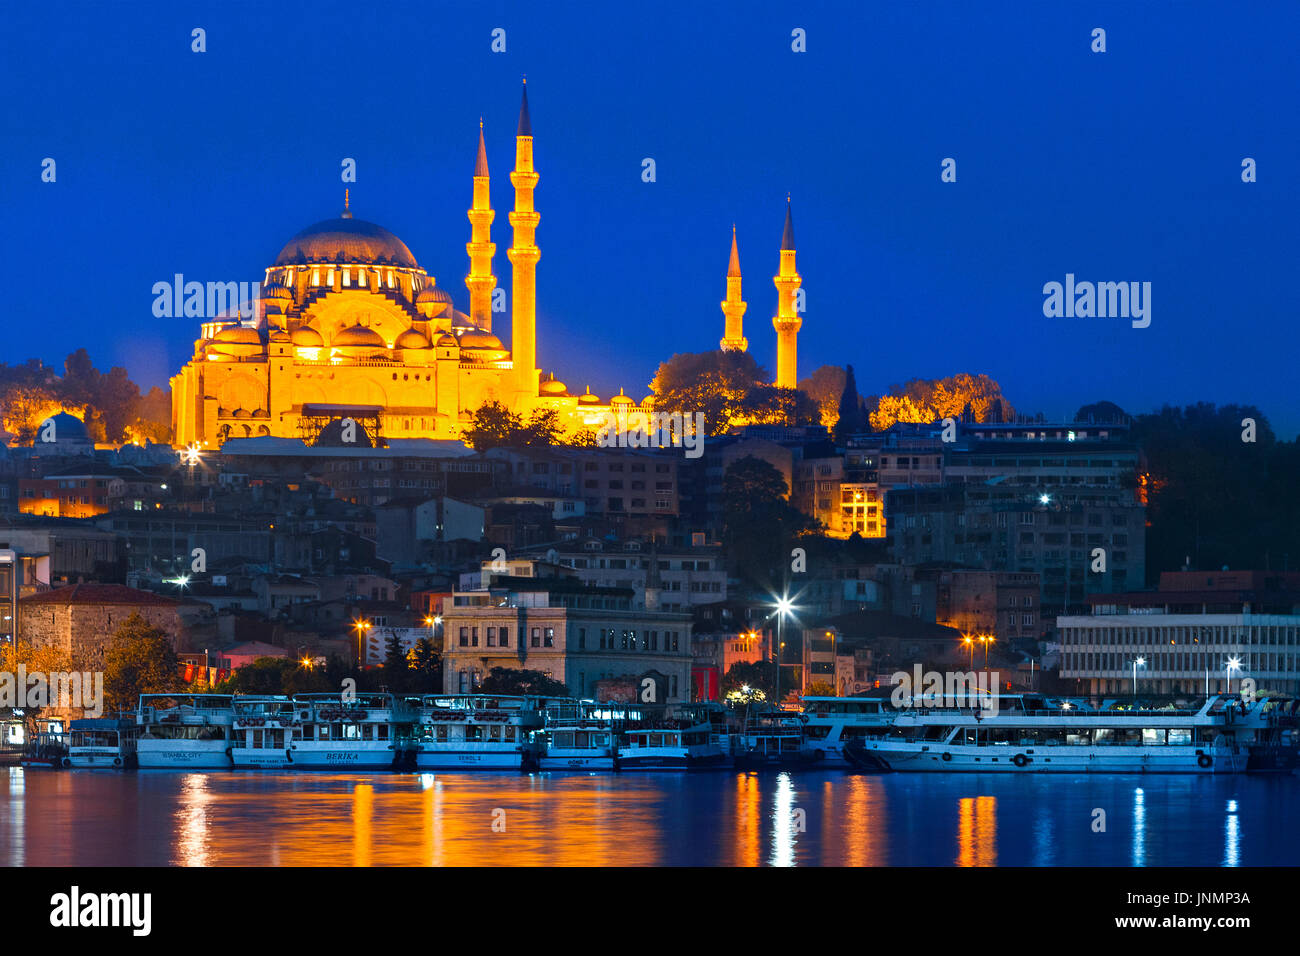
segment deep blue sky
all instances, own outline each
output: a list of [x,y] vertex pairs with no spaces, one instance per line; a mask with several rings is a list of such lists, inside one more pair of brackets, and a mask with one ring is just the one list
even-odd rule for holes
[[[992,374],[1018,409],[1061,416],[1102,397],[1133,411],[1196,400],[1257,402],[1287,439],[1300,430],[1296,374],[1299,4],[1291,3],[917,3],[227,3],[45,3],[6,7],[0,50],[4,116],[0,168],[6,331],[0,362],[38,356],[54,364],[82,344],[101,367],[123,363],[142,384],[163,384],[191,353],[195,321],[153,318],[151,285],[178,272],[199,280],[257,279],[292,233],[341,209],[340,159],[358,159],[353,212],[394,231],[465,310],[467,218],[478,116],[486,116],[499,277],[509,284],[509,181],[521,73],[528,75],[540,183],[539,362],[571,385],[643,396],[657,364],[674,352],[717,348],[731,222],[738,226],[751,353],[774,369],[774,275],[787,191],[793,194],[799,265],[808,299],[799,352],[801,377],[823,364],[853,362],[864,394],[910,379],[966,371]],[[1042,285],[1070,271],[1081,279],[1153,282],[1153,323],[1142,331],[1119,319],[1044,319]],[[940,183],[940,159],[957,158],[958,183]],[[1244,156],[1258,160],[1259,182],[1239,181]],[[1090,52],[1090,30],[1107,29],[1108,53]],[[192,27],[206,28],[208,53],[190,52]],[[507,29],[507,53],[490,53],[490,30]],[[790,52],[791,28],[807,30],[808,53]],[[57,159],[58,183],[40,182],[40,161]],[[642,157],[657,160],[658,182],[641,182]]]

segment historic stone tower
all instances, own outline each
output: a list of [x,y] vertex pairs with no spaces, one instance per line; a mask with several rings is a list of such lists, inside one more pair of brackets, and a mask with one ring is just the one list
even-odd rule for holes
[[796,270],[796,258],[790,202],[788,197],[787,212],[781,249],[779,273],[773,280],[778,292],[778,311],[772,322],[777,334],[777,370],[775,383],[779,388],[797,388],[797,335],[803,321],[796,308],[796,294],[801,285],[801,278]]

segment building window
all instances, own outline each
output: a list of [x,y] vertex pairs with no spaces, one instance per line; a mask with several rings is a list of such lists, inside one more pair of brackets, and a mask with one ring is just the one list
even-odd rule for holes
[[541,629],[537,627],[531,628],[530,639],[530,647],[540,647],[541,635]]
[[469,630],[466,626],[459,629],[459,647],[468,647],[468,636]]
[[544,647],[555,647],[554,638],[554,628],[546,627],[544,634]]
[[499,628],[499,647],[510,647],[509,640],[509,628],[504,626]]

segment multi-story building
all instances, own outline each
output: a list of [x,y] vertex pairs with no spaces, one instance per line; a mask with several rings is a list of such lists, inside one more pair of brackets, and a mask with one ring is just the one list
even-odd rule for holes
[[1252,571],[1195,572],[1162,572],[1158,591],[1090,595],[1091,615],[1067,615],[1057,619],[1060,647],[1060,678],[1077,682],[1081,689],[1095,695],[1130,693],[1136,687],[1139,693],[1184,694],[1224,693],[1241,690],[1243,678],[1252,682],[1256,690],[1300,694],[1300,574]]
[[630,588],[590,587],[573,578],[532,578],[496,576],[490,589],[455,592],[451,606],[443,609],[444,690],[449,693],[472,692],[493,667],[536,670],[564,683],[573,695],[592,695],[597,681],[631,677],[661,704],[689,700],[692,658],[692,615],[651,609],[638,605]]
[[683,456],[680,449],[577,448],[526,447],[493,449],[485,453],[485,458],[508,462],[508,480],[513,490],[519,487],[555,492],[554,498],[581,497],[586,513],[628,517],[673,516],[679,513],[677,470]]
[[1030,572],[1006,572],[959,568],[925,568],[916,570],[918,576],[936,583],[936,622],[969,634],[990,634],[1000,642],[1009,642],[1024,638],[1036,638],[1043,632],[1038,603],[1041,589],[1038,575]]
[[808,448],[795,460],[792,502],[801,512],[820,521],[830,537],[846,538],[854,534],[868,538],[884,538],[886,534],[884,515],[884,502],[880,486],[876,455],[869,449],[853,448],[841,453],[827,444],[820,449]]
[[1039,574],[1041,615],[1049,621],[1066,612],[1085,609],[1090,594],[1121,590],[1145,580],[1145,510],[1136,493],[1139,452],[1132,444],[1108,433],[1106,438],[1058,440],[1053,437],[988,440],[964,439],[948,452],[944,485],[892,489],[886,497],[894,557],[906,563],[948,562],[968,567]]

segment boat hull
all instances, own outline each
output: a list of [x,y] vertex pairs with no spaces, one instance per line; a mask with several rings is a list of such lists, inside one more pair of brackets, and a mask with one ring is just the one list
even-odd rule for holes
[[1002,773],[1209,774],[1246,772],[1248,760],[1246,754],[1212,750],[1204,747],[1072,747],[998,748],[982,747],[933,745],[920,747],[893,742],[856,742],[845,746],[845,756],[854,768],[865,771]]
[[226,741],[216,741],[207,746],[200,742],[186,741],[185,746],[176,748],[150,746],[150,741],[142,740],[137,746],[137,764],[140,769],[229,769],[232,765]]
[[692,771],[718,769],[725,769],[728,763],[726,756],[721,754],[694,755],[680,752],[646,753],[635,751],[619,753],[618,766],[621,771]]
[[264,769],[286,769],[292,766],[288,751],[267,749],[263,750],[239,748],[235,748],[232,752],[232,762],[235,769],[253,770]]
[[101,752],[83,753],[73,752],[66,758],[68,766],[75,769],[122,769],[134,766],[135,761],[132,755],[123,756],[121,753],[105,751]]
[[614,771],[620,769],[615,757],[610,754],[549,753],[539,758],[539,769],[545,771]]
[[495,751],[460,749],[449,749],[445,750],[418,750],[415,754],[415,767],[420,770],[464,770],[469,769],[517,771],[531,765],[533,761],[530,754],[518,751]]
[[313,771],[334,770],[376,771],[393,769],[397,765],[399,754],[389,745],[384,745],[380,748],[368,748],[312,747],[298,743],[289,753],[289,765],[292,769]]

